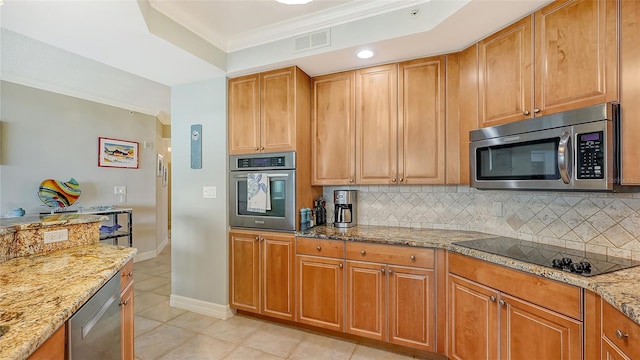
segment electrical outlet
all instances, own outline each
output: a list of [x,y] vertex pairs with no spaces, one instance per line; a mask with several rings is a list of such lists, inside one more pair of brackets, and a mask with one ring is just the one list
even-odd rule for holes
[[64,241],[68,240],[68,229],[62,229],[60,230],[48,231],[44,232],[44,242],[45,244],[57,242]]
[[127,193],[126,186],[114,186],[114,194],[118,195],[119,194],[125,194]]
[[217,196],[217,190],[215,186],[206,186],[204,187],[203,188],[203,198],[216,198]]

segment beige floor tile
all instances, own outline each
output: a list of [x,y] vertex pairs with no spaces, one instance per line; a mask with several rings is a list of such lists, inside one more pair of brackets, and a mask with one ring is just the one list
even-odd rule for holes
[[280,325],[272,324],[265,324],[249,336],[241,345],[258,350],[284,358],[286,358],[293,352],[300,342],[304,339],[307,334],[304,332]]
[[134,281],[138,282],[149,278],[153,276],[141,272],[137,272],[134,264]]
[[141,335],[163,324],[161,322],[143,317],[137,316],[134,317],[134,329],[136,338]]
[[171,285],[170,283],[163,286],[151,290],[151,292],[162,295],[166,296],[170,296],[171,292]]
[[136,314],[140,312],[162,303],[168,303],[170,297],[148,292],[137,291],[135,288],[135,282],[134,285],[134,308]]
[[138,291],[150,291],[159,287],[167,285],[171,281],[162,277],[155,276],[142,280],[136,280],[135,285],[135,289]]
[[248,359],[255,360],[282,360],[282,358],[253,349],[247,348],[243,346],[239,346],[226,357],[225,356],[224,360],[250,360]]
[[350,342],[329,337],[312,334],[308,334],[298,346],[288,359],[294,360],[348,360],[354,352],[356,345]]
[[222,359],[237,347],[239,345],[203,335],[196,335],[196,336],[184,344],[173,350],[161,358],[163,360],[217,360]]
[[186,312],[185,310],[184,310],[169,306],[169,301],[163,301],[162,303],[158,304],[147,309],[136,313],[137,315],[145,317],[154,320],[162,322],[167,322],[172,319]]
[[143,360],[153,360],[158,359],[170,351],[180,346],[188,341],[196,335],[195,333],[181,328],[163,324],[157,328],[152,330],[141,336],[135,339],[135,350],[136,356]]
[[191,312],[186,312],[182,314],[169,321],[168,320],[168,324],[184,328],[199,333],[210,327],[214,323],[222,320],[199,314]]
[[155,276],[166,273],[171,271],[171,266],[167,264],[157,263],[158,264],[153,264],[148,266],[135,268],[136,273],[141,272],[150,275]]
[[415,358],[411,357],[395,353],[366,346],[362,345],[358,345],[355,350],[350,360],[408,360]]
[[245,339],[264,325],[261,321],[234,315],[232,318],[225,320],[216,322],[211,326],[202,331],[202,333],[223,340],[239,344],[245,341]]

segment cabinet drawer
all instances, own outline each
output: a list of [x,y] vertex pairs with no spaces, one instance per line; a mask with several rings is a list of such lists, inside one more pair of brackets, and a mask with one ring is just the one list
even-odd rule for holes
[[449,273],[453,273],[476,282],[535,304],[571,317],[578,320],[582,320],[582,291],[578,287],[547,279],[534,275],[510,269],[484,261],[453,253],[449,253],[448,258]]
[[[606,302],[602,301],[602,325],[603,337],[605,337],[625,353],[630,359],[640,359],[640,325],[637,324]],[[623,336],[621,340],[616,334],[617,330],[622,334],[628,334],[628,336]]]
[[121,292],[132,282],[133,278],[133,259],[131,259],[122,267],[121,272],[121,283],[120,290]]
[[321,256],[339,258],[344,258],[344,248],[345,244],[344,241],[338,240],[330,240],[307,238],[296,238],[297,250],[297,254],[303,254],[317,256]]
[[434,268],[434,250],[416,247],[397,246],[366,243],[348,242],[346,245],[347,259],[352,260],[376,262],[388,264],[427,268]]

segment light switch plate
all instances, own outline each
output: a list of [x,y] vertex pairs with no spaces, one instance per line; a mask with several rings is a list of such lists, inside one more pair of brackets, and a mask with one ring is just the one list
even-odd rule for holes
[[203,188],[203,198],[216,198],[217,196],[217,190],[215,186],[206,186],[204,187]]
[[114,186],[114,194],[118,195],[119,194],[125,194],[127,193],[126,186]]

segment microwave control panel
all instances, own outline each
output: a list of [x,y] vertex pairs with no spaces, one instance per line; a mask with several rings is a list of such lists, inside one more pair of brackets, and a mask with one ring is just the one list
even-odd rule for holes
[[577,152],[577,179],[604,179],[605,160],[604,153],[604,135],[602,131],[597,132],[587,133],[577,135],[577,144],[576,148]]
[[285,156],[278,156],[276,157],[271,157],[249,158],[241,158],[237,160],[237,165],[239,169],[261,168],[272,167],[285,167]]

